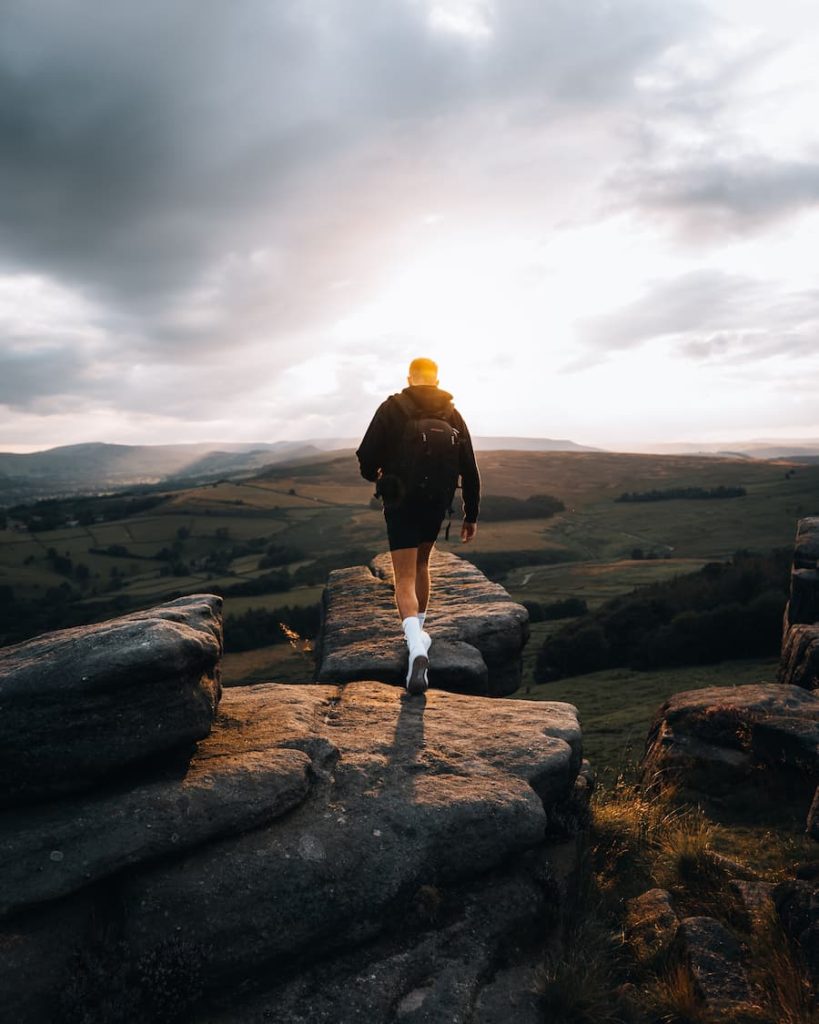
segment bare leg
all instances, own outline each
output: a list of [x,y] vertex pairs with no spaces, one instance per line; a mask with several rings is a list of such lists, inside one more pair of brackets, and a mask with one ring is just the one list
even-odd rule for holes
[[435,542],[422,542],[417,549],[415,580],[415,591],[417,598],[419,612],[426,612],[429,603],[430,589],[429,559]]
[[402,620],[410,616],[417,616],[419,609],[419,603],[416,591],[416,579],[418,548],[405,548],[391,551],[391,555],[395,580],[395,598],[399,613]]

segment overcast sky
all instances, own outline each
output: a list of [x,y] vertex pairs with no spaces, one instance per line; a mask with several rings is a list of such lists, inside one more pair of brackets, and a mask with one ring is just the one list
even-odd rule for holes
[[409,358],[431,355],[474,434],[556,437],[626,450],[654,441],[819,437],[819,117],[819,6],[795,0],[143,0],[3,0],[0,21],[0,450],[26,450],[89,440],[141,443],[360,436],[380,399],[404,386]]

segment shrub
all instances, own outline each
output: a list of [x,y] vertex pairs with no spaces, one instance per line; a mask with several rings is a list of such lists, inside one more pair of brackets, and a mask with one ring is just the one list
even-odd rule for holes
[[487,522],[505,521],[523,519],[549,518],[560,512],[565,510],[565,506],[561,500],[550,495],[540,494],[532,495],[524,499],[506,495],[490,495],[482,495],[481,504],[481,520]]
[[580,620],[568,624],[546,641],[537,658],[535,681],[543,682],[563,676],[581,674],[601,668],[626,666],[642,669],[716,662],[727,658],[776,656],[780,646],[782,617],[786,600],[791,551],[780,551],[764,556],[738,551],[730,563],[709,563],[697,573],[682,575],[668,581],[645,586],[611,600]]

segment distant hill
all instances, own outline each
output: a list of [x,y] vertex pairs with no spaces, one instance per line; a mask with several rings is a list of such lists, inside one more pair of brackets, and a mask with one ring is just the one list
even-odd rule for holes
[[[310,439],[297,441],[160,445],[129,445],[91,443],[63,446],[26,454],[0,452],[0,507],[39,499],[182,481],[205,481],[243,476],[292,460],[323,461],[331,453],[356,450],[361,439]],[[595,451],[569,441],[531,438],[475,438],[475,445],[478,450]]]
[[634,447],[633,451],[643,453],[695,455],[711,455],[721,457],[737,457],[767,460],[778,459],[810,460],[819,457],[819,440],[755,440],[744,442],[686,443],[688,442],[664,443]]
[[[570,440],[545,438],[489,436],[473,436],[473,445],[476,450],[483,450],[560,451],[583,451],[588,452],[603,451],[603,449],[580,445]],[[355,451],[360,443],[360,438],[341,438],[337,439],[311,439],[305,442],[325,451],[348,449]]]
[[[339,457],[351,458],[361,438],[314,438],[296,441],[157,445],[127,445],[92,443],[56,447],[43,451],[24,454],[0,452],[0,508],[42,498],[105,492],[142,485],[203,482],[244,477],[285,465],[329,463]],[[807,463],[819,460],[819,441],[776,441],[756,440],[751,442],[699,444],[692,443],[660,444],[644,448],[644,453],[686,455],[755,460],[787,459]],[[473,436],[474,447],[480,452],[583,453],[607,454],[604,449],[584,446],[567,439],[487,436]]]
[[39,498],[113,490],[138,485],[164,483],[174,480],[209,480],[251,473],[284,459],[315,454],[318,450],[307,441],[284,441],[271,444],[253,443],[154,445],[136,446],[94,443],[63,446],[28,454],[0,453],[0,507]]
[[473,440],[474,449],[483,451],[500,450],[558,452],[568,451],[583,452],[601,452],[603,449],[580,445],[570,440],[562,439],[518,437],[491,437],[475,436]]

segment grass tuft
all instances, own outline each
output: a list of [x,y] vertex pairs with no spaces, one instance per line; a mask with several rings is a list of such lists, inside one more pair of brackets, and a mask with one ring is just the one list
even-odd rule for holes
[[563,950],[539,969],[536,979],[536,991],[540,998],[545,1019],[552,1024],[639,1024],[629,998],[618,993],[617,978],[621,968],[622,943],[604,924],[596,914],[588,914],[568,936]]
[[819,1000],[813,991],[798,957],[772,907],[770,913],[760,924],[750,938],[748,971],[751,981],[761,994],[771,1019],[780,1024],[819,1024]]

